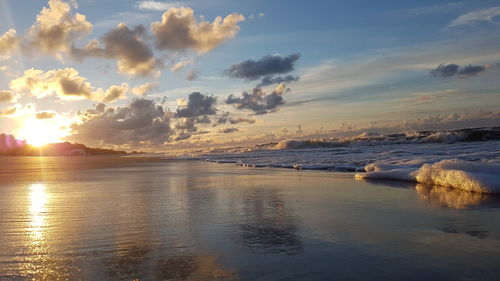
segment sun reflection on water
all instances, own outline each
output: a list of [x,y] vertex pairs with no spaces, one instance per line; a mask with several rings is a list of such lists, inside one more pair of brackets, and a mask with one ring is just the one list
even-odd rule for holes
[[29,188],[29,209],[30,217],[29,230],[31,234],[33,244],[37,244],[43,239],[44,233],[44,229],[46,225],[47,207],[47,203],[49,199],[49,195],[46,191],[46,186],[43,184],[32,184]]

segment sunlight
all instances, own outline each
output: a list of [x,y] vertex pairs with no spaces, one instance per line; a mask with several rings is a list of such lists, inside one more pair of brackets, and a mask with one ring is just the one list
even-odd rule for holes
[[29,209],[31,217],[30,227],[34,242],[39,240],[43,235],[43,229],[45,225],[46,208],[46,204],[48,200],[48,195],[45,190],[46,186],[43,184],[33,184],[29,187],[30,191],[29,196],[30,204]]
[[61,138],[62,138],[68,135],[67,131],[58,120],[41,120],[29,117],[24,120],[24,124],[19,133],[20,137],[24,139],[31,145],[39,147],[45,145],[49,143],[54,143],[61,142]]

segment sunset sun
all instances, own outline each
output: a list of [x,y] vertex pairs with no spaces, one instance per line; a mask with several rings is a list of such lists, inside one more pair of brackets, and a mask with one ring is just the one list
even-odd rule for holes
[[20,136],[24,139],[31,145],[39,147],[45,145],[49,143],[54,143],[61,142],[61,138],[67,135],[66,131],[63,129],[61,124],[56,120],[41,120],[33,118],[29,118],[24,121],[24,125],[20,131]]

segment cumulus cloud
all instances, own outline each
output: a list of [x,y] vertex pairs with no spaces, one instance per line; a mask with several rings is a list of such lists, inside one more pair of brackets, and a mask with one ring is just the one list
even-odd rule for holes
[[128,86],[127,84],[123,84],[121,85],[114,85],[108,88],[103,97],[102,100],[105,103],[111,103],[120,99],[125,99],[128,91]]
[[134,87],[131,91],[133,94],[142,96],[146,95],[150,93],[154,90],[159,86],[159,83],[157,82],[150,82]]
[[[294,65],[300,57],[300,53],[297,53],[284,57],[280,55],[267,55],[256,61],[254,60],[247,60],[237,64],[232,65],[224,72],[229,76],[235,78],[242,78],[251,81],[259,79],[265,76],[269,76],[279,74],[284,74],[290,72],[294,70]],[[271,80],[271,77],[266,78]]]
[[57,115],[57,113],[52,111],[40,111],[42,112],[38,112],[35,114],[35,118],[38,119],[42,120],[51,119],[55,118]]
[[132,29],[122,23],[104,35],[100,40],[104,46],[100,46],[100,41],[94,40],[81,49],[74,47],[72,49],[73,56],[79,59],[87,57],[100,57],[117,60],[117,67],[120,72],[125,74],[143,76],[159,76],[160,72],[158,69],[162,66],[162,61],[155,58],[153,52],[149,46],[146,37],[146,30],[143,25],[139,25]]
[[15,51],[17,48],[19,44],[20,39],[17,37],[16,32],[14,29],[9,29],[9,30],[5,32],[1,37],[0,35],[0,58],[3,57],[9,57],[11,53]]
[[253,93],[243,92],[241,97],[236,97],[232,94],[228,96],[226,100],[226,104],[232,104],[235,108],[240,109],[248,109],[254,111],[254,113],[258,115],[276,111],[279,106],[285,104],[285,101],[283,97],[284,93],[289,90],[284,84],[279,84],[271,94],[267,94],[260,88],[254,88],[252,92]]
[[494,7],[476,10],[462,15],[451,22],[446,28],[458,27],[456,26],[467,25],[472,24],[480,22],[493,22],[493,18],[500,16],[500,6],[496,6]]
[[182,6],[183,2],[170,2],[150,1],[140,1],[136,3],[135,7],[141,10],[158,11],[165,11],[171,8]]
[[244,21],[244,16],[236,13],[228,15],[224,18],[218,16],[212,23],[204,21],[198,23],[194,15],[194,11],[190,8],[183,7],[179,8],[174,7],[167,10],[162,16],[161,22],[154,22],[151,26],[151,28],[156,40],[156,48],[163,50],[168,50],[183,51],[191,48],[199,53],[205,53],[212,50],[226,40],[235,36],[238,32],[240,28],[238,25],[239,22]]
[[29,29],[29,42],[28,46],[35,51],[42,51],[46,53],[55,54],[69,51],[75,40],[91,32],[93,27],[91,23],[87,21],[85,15],[77,13],[72,16],[71,9],[71,5],[60,0],[48,0],[49,7],[44,7],[38,15],[35,24]]
[[44,71],[32,68],[25,71],[23,76],[13,80],[10,83],[11,91],[28,93],[38,98],[43,98],[47,96],[55,95],[64,100],[75,100],[88,99],[98,101],[112,102],[120,98],[124,97],[127,87],[125,84],[120,86],[112,86],[106,91],[100,88],[94,88],[87,80],[87,78],[80,76],[78,71],[73,68],[58,69],[45,72]]
[[483,72],[487,70],[491,66],[483,65],[468,65],[461,67],[456,64],[441,64],[435,69],[430,72],[432,76],[443,78],[458,76],[462,78],[474,76]]
[[176,113],[176,117],[183,117],[188,118],[193,117],[197,117],[205,115],[212,115],[216,114],[217,109],[216,108],[216,97],[204,95],[198,92],[194,92],[189,95],[186,105],[178,108]]
[[11,102],[15,102],[17,101],[17,97],[14,93],[14,92],[7,90],[2,90],[4,91],[0,91],[0,103]]
[[128,146],[161,144],[168,141],[171,135],[171,131],[169,114],[165,112],[162,106],[157,104],[152,100],[140,98],[133,100],[129,105],[122,107],[105,109],[103,105],[91,111],[87,111],[80,114],[81,121],[70,126],[74,132],[70,139],[81,142],[97,145],[128,145]]

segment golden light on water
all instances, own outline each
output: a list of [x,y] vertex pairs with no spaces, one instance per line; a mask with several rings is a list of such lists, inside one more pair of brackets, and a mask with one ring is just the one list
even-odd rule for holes
[[30,222],[29,226],[30,232],[33,238],[33,242],[35,243],[40,240],[43,236],[44,227],[46,226],[47,205],[49,198],[49,196],[46,191],[46,186],[43,184],[32,184],[29,188],[29,204]]

